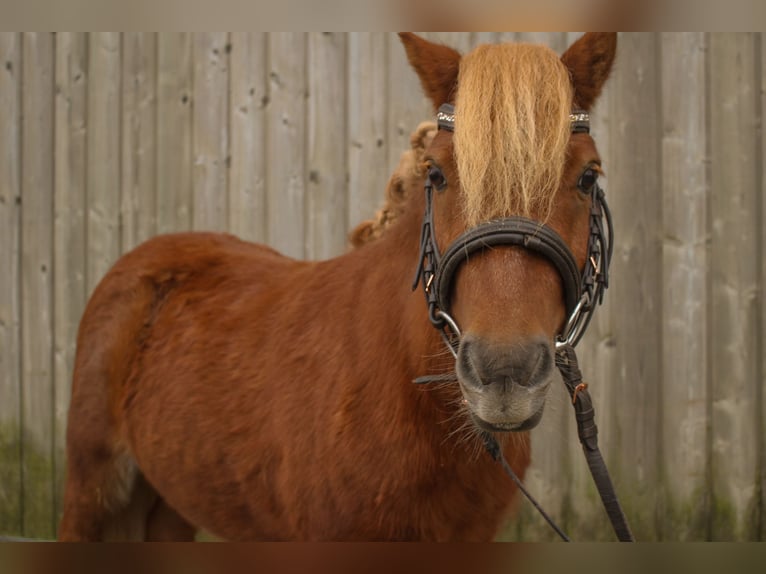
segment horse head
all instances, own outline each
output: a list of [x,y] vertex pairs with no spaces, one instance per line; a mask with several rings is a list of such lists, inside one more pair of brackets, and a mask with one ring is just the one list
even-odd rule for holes
[[[593,214],[603,197],[597,182],[602,171],[600,158],[588,129],[581,129],[611,70],[616,48],[616,34],[588,32],[560,57],[547,47],[519,44],[480,46],[465,56],[445,46],[434,44],[408,32],[400,35],[409,59],[438,115],[440,129],[425,151],[427,175],[421,275],[434,324],[453,333],[457,376],[464,401],[476,425],[486,431],[522,431],[536,426],[542,414],[548,389],[554,376],[554,346],[571,324],[580,296],[580,282],[590,259],[595,277],[601,272],[598,261],[592,261]],[[532,248],[539,238],[549,248]],[[559,261],[557,251],[568,254]]]

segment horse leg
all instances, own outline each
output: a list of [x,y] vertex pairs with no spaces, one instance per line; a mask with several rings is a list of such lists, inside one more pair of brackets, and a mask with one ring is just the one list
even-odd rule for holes
[[68,471],[64,499],[64,510],[58,533],[59,541],[97,541],[107,539],[144,539],[146,516],[156,496],[141,477],[130,455],[125,452],[117,453],[106,450],[92,450],[73,453],[70,448]]
[[163,498],[158,497],[154,507],[151,511],[147,519],[146,530],[146,541],[194,541],[196,533],[196,528],[179,515],[173,508],[171,508]]
[[90,463],[88,475],[79,475],[75,471],[68,476],[65,497],[64,512],[59,531],[59,541],[143,540],[152,541],[193,541],[197,530],[185,520],[163,500],[136,470],[131,470],[129,464],[112,460],[100,466]]
[[144,479],[126,442],[124,404],[127,381],[139,353],[141,336],[156,300],[155,288],[137,272],[128,273],[112,270],[97,287],[83,315],[79,330],[67,431],[67,478],[64,502],[64,511],[58,534],[61,540],[102,540],[106,538],[144,539],[146,532],[147,518],[157,498],[155,491]]
[[129,448],[121,436],[113,409],[109,409],[110,399],[107,384],[109,378],[94,357],[101,358],[91,345],[91,354],[78,352],[67,430],[67,473],[64,497],[64,510],[58,534],[60,540],[75,541],[93,541],[109,539],[143,540],[145,536],[146,518],[156,499],[157,495],[144,479]]

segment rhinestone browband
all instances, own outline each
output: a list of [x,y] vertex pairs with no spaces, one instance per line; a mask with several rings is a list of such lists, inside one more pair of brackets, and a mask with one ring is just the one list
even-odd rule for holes
[[[455,118],[454,105],[446,103],[441,105],[437,113],[437,120],[438,128],[450,131],[454,131]],[[588,113],[582,110],[575,110],[569,115],[572,133],[590,132],[590,118]]]

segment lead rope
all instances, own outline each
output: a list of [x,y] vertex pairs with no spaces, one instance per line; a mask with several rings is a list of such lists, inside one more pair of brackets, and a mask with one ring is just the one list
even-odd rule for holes
[[[631,542],[635,541],[617,497],[606,466],[597,443],[597,427],[595,423],[595,413],[587,386],[582,380],[582,376],[574,349],[571,345],[566,344],[557,347],[555,361],[574,406],[578,434],[588,466],[610,521],[619,541],[624,542]],[[572,541],[543,509],[533,496],[526,489],[504,457],[497,441],[491,433],[481,432],[486,450],[495,461],[500,462],[507,474],[558,535],[566,542]]]
[[583,382],[575,350],[571,345],[566,344],[557,347],[555,360],[571,398],[575,412],[578,434],[588,466],[612,526],[619,541],[624,542],[630,542],[635,541],[617,497],[605,463],[597,443],[597,427],[595,423],[595,413],[590,395],[587,389],[587,384]]
[[483,431],[481,432],[485,448],[490,455],[496,462],[500,462],[505,471],[515,484],[559,536],[566,542],[572,541],[544,510],[541,506],[525,487],[505,458],[497,441],[490,433]]
[[[624,542],[631,542],[635,541],[617,497],[606,466],[597,443],[597,429],[592,399],[583,380],[574,348],[570,344],[557,345],[555,361],[574,407],[578,434],[588,466],[611,524],[619,541]],[[561,539],[566,542],[572,541],[544,510],[523,484],[505,458],[495,436],[482,430],[481,434],[485,448],[494,461],[499,462],[514,483]],[[456,373],[446,373],[420,377],[412,381],[418,384],[457,381]]]

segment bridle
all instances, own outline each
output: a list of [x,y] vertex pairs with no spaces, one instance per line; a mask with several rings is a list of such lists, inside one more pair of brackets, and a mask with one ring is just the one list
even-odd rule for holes
[[[608,272],[613,250],[613,224],[603,190],[595,182],[591,190],[590,226],[585,267],[582,274],[569,247],[559,234],[542,222],[519,216],[514,216],[488,221],[466,231],[456,238],[442,254],[436,242],[433,215],[433,185],[427,177],[425,185],[425,207],[421,233],[419,258],[413,285],[413,291],[421,283],[427,303],[429,320],[439,332],[451,354],[456,358],[461,334],[459,326],[450,313],[451,293],[457,270],[475,253],[497,246],[518,246],[542,256],[554,265],[562,280],[567,319],[561,332],[556,336],[556,362],[574,405],[580,439],[591,471],[619,541],[633,541],[632,535],[618,501],[597,444],[597,433],[591,399],[581,375],[574,348],[583,335],[608,285]],[[505,460],[496,439],[489,432],[482,432],[486,449],[496,461],[500,461],[513,480],[564,541],[569,539],[530,495]],[[443,104],[437,111],[438,130],[454,131],[455,115],[453,104]],[[576,110],[569,115],[572,133],[590,133],[590,119],[586,111]],[[418,384],[456,379],[455,375],[433,375],[416,378]]]
[[[492,220],[469,229],[454,240],[442,255],[436,242],[433,215],[433,186],[427,178],[425,185],[425,209],[421,232],[420,254],[412,289],[422,284],[427,302],[429,320],[442,334],[452,354],[456,356],[456,344],[460,336],[460,329],[450,313],[451,291],[457,269],[475,253],[498,245],[519,246],[532,251],[548,259],[557,270],[562,280],[568,320],[556,341],[557,348],[565,344],[575,346],[582,336],[598,304],[602,302],[604,290],[608,287],[608,271],[613,249],[611,240],[613,235],[612,221],[603,190],[595,182],[591,191],[590,230],[585,268],[581,274],[570,248],[553,229],[541,222],[518,216]],[[454,131],[454,107],[450,104],[443,104],[438,111],[438,129]],[[589,116],[585,112],[577,111],[569,115],[573,133],[589,133]]]

